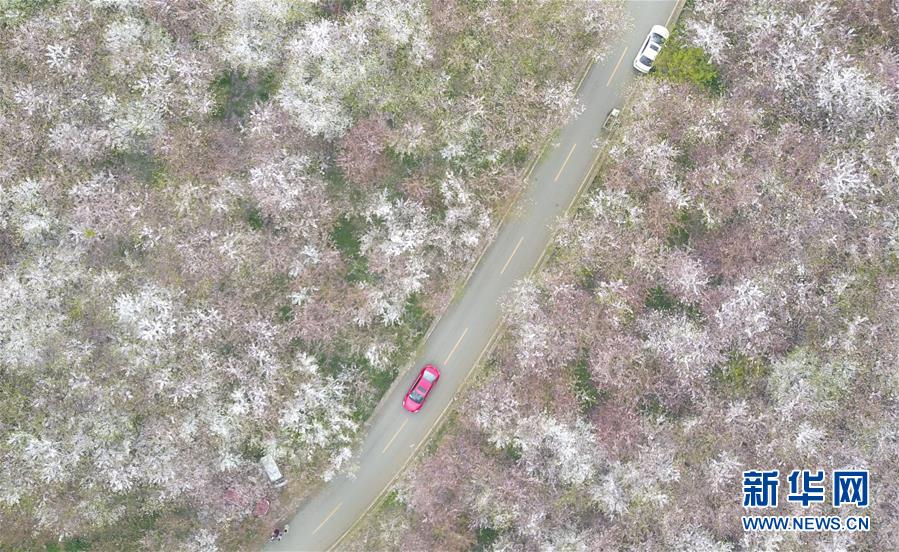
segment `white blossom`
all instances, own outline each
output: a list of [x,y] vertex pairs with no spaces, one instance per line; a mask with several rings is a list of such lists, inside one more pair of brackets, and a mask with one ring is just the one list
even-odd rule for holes
[[826,112],[830,117],[851,122],[876,119],[891,111],[895,96],[881,86],[852,64],[853,60],[848,56],[839,57],[831,56],[817,71],[818,77],[815,90],[818,106]]
[[808,457],[813,458],[819,451],[826,437],[826,433],[823,429],[813,426],[806,422],[802,422],[796,432],[795,443],[796,450],[801,452]]
[[697,525],[691,525],[682,529],[675,539],[674,546],[670,549],[674,552],[731,552],[733,549],[733,545],[729,543],[716,541],[708,530]]
[[567,485],[582,485],[594,478],[598,453],[592,445],[594,438],[588,425],[579,420],[572,425],[566,424],[548,416],[542,415],[521,419],[516,430],[514,443],[521,449],[522,459],[525,469],[551,481],[558,481]]
[[770,309],[779,303],[779,298],[770,295],[755,282],[751,280],[744,280],[732,289],[729,298],[722,303],[714,316],[719,328],[723,335],[739,344],[747,351],[753,352],[761,348],[765,343],[765,337],[774,322]]
[[855,201],[866,198],[871,194],[879,191],[874,187],[868,171],[861,167],[857,161],[851,158],[841,157],[834,165],[823,168],[824,174],[822,178],[822,188],[835,207],[842,211],[855,212],[851,206]]
[[644,321],[647,333],[646,348],[658,355],[671,366],[679,379],[688,384],[705,378],[709,369],[721,360],[721,355],[712,342],[707,329],[690,320],[684,315],[664,316],[655,313]]
[[175,334],[176,330],[176,321],[172,299],[169,293],[162,289],[153,285],[146,285],[137,294],[122,294],[115,301],[115,312],[120,323],[132,330],[139,339],[146,341],[161,341]]

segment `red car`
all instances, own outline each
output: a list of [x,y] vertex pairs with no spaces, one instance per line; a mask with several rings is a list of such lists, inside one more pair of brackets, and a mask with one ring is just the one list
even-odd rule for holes
[[423,367],[415,381],[412,385],[404,398],[403,407],[408,411],[414,413],[421,409],[423,403],[441,375],[437,368],[429,364]]

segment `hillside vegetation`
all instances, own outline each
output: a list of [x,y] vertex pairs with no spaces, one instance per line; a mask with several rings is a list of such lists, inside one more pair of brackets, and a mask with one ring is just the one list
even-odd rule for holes
[[[235,0],[0,0],[0,493],[0,549],[185,550],[233,550],[255,543],[300,499],[346,466],[360,428],[490,234],[496,212],[516,190],[523,167],[549,132],[575,111],[574,82],[616,28],[620,8],[614,3],[539,2],[523,10],[510,3],[466,2]],[[266,482],[257,461],[266,452],[274,456],[292,484],[282,497]],[[275,501],[268,521],[255,521],[249,514],[265,495]]]
[[[519,282],[507,300],[507,333],[446,431],[354,537],[353,549],[468,550],[633,550],[700,551],[899,550],[899,517],[894,503],[899,491],[899,127],[896,119],[899,59],[895,36],[899,13],[891,2],[694,1],[686,13],[655,75],[637,79],[599,175],[573,214],[561,223],[548,264],[531,279]],[[743,533],[742,508],[742,470],[762,469],[830,471],[861,467],[871,471],[871,505],[865,510],[836,510],[827,503],[805,509],[786,501],[786,478],[781,481],[781,505],[765,515],[869,515],[869,533]]]

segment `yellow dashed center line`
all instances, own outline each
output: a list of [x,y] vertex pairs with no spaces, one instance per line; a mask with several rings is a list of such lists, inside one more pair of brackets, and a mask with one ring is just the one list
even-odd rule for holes
[[611,83],[617,71],[625,56],[627,52],[627,48],[626,46],[608,79],[606,84],[607,88]]
[[397,437],[408,422],[408,418],[406,418],[400,427],[386,445],[382,451],[382,454],[386,452],[386,451]]
[[501,271],[500,272],[502,275],[510,263],[520,246],[523,241],[523,236],[522,236],[515,247],[510,256],[504,265]]
[[559,177],[567,164],[576,147],[576,143],[575,145],[574,143],[570,151],[554,179],[554,182],[558,181]]
[[337,511],[342,505],[341,501],[328,515],[318,526],[313,532],[313,535],[319,531],[322,527]]
[[448,364],[449,361],[452,356],[466,334],[467,334],[468,328],[465,328],[465,329],[462,334],[459,338],[447,357],[444,362],[444,365]]

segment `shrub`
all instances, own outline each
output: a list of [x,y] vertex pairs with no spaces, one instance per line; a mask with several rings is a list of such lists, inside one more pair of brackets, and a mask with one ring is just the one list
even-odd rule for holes
[[673,248],[685,246],[705,229],[705,224],[700,210],[689,208],[682,208],[677,211],[676,219],[669,228],[666,240],[667,245]]
[[682,313],[695,322],[702,320],[702,315],[697,304],[686,304],[680,301],[666,289],[660,286],[657,286],[650,289],[647,293],[644,303],[647,308],[659,311],[677,313]]
[[727,392],[736,396],[745,396],[756,386],[765,381],[768,373],[768,369],[764,362],[746,355],[740,352],[731,352],[726,363],[712,371],[715,377]]
[[588,359],[585,351],[573,367],[574,385],[575,394],[582,412],[589,412],[593,407],[597,405],[601,397],[600,393],[592,380],[588,364]]
[[330,237],[332,242],[347,263],[348,267],[346,278],[349,283],[368,280],[368,263],[366,257],[361,251],[361,244],[360,240],[363,230],[362,226],[364,222],[360,219],[343,215],[331,230]]
[[709,57],[702,48],[694,46],[686,46],[675,33],[667,42],[655,61],[655,69],[660,76],[674,82],[683,83],[690,83],[713,92],[719,92],[721,88],[721,83],[717,67],[709,61]]
[[212,82],[211,87],[217,106],[214,112],[214,116],[219,119],[227,119],[231,117],[242,117],[249,112],[256,103],[265,103],[276,92],[278,83],[274,72],[268,72],[257,75],[246,75],[239,72],[229,71],[222,74]]

